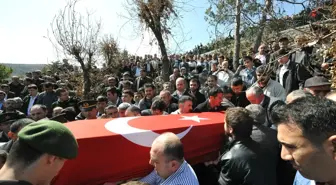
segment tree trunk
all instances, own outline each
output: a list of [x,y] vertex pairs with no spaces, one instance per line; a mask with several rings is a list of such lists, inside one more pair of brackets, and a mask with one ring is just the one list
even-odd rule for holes
[[239,65],[240,49],[240,28],[241,10],[241,0],[236,0],[236,12],[235,23],[236,21],[235,28],[235,38],[234,49],[234,53],[233,66],[235,70],[237,69]]
[[162,76],[165,82],[169,81],[169,77],[170,73],[169,74],[170,65],[167,52],[164,41],[162,35],[160,31],[156,31],[152,30],[158,42],[158,44],[160,48],[162,60]]
[[261,45],[262,39],[263,34],[265,26],[267,19],[267,13],[270,12],[271,7],[272,3],[272,0],[265,0],[265,7],[262,13],[262,17],[260,21],[259,31],[258,32],[254,45],[253,50],[254,48],[254,52],[256,52],[257,51],[259,46]]
[[[87,66],[84,62],[84,59],[78,55],[77,54],[76,59],[80,64],[82,70],[83,76],[83,83],[82,87],[84,87],[83,97],[83,100],[89,100],[90,96],[91,84],[92,83],[91,80],[90,76],[91,68],[91,61],[88,62],[88,64]],[[91,57],[88,59],[91,60]],[[83,90],[82,88],[81,91]]]
[[90,70],[86,67],[81,70],[83,70],[83,74],[84,92],[83,99],[85,100],[89,100],[90,98],[91,82],[90,74]]

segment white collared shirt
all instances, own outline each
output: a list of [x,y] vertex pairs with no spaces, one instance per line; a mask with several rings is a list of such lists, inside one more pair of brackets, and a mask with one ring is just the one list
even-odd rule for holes
[[140,76],[140,69],[142,68],[136,67],[135,74],[136,77]]
[[180,110],[179,109],[173,112],[170,113],[172,114],[181,114]]
[[258,53],[255,57],[256,58],[260,60],[263,65],[266,64],[266,56]]
[[290,59],[286,64],[282,64],[284,65],[280,68],[279,79],[279,83],[284,87],[283,81],[283,77],[284,75],[288,70],[288,66],[290,62]]
[[34,96],[30,96],[30,98],[27,110],[27,114],[29,117],[30,114],[30,110],[31,108],[34,104],[36,97],[37,99],[37,94],[36,96],[32,97]]
[[[271,79],[270,78],[266,86],[262,88],[265,95],[266,95],[270,97],[276,97],[284,101],[286,100],[287,93],[283,86],[278,82]],[[252,85],[252,86],[256,86],[260,87],[259,86],[257,82]]]

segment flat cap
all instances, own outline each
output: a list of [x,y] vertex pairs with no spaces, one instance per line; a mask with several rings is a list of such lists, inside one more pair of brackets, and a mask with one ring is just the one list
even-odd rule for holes
[[80,102],[79,101],[78,106],[85,111],[90,111],[97,106],[97,101],[95,100],[84,100]]
[[78,153],[78,145],[76,140],[72,133],[66,126],[59,122],[50,120],[40,120],[40,121],[32,123],[26,126],[20,130],[18,134],[19,140],[27,144],[31,147],[40,152],[49,154],[66,159],[73,159],[77,157]]
[[11,123],[18,119],[18,117],[17,113],[1,113],[0,116],[0,123]]
[[312,87],[325,86],[330,86],[331,84],[328,79],[322,76],[315,76],[313,77],[312,77],[306,80],[304,86],[306,88]]

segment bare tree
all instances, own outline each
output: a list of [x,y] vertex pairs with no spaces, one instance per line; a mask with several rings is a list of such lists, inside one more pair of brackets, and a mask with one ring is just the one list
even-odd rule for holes
[[234,60],[233,58],[234,69],[237,69],[239,64],[240,48],[240,40],[241,36],[240,34],[241,16],[241,9],[242,3],[241,5],[241,0],[236,0],[236,5],[235,9],[236,13],[235,18],[235,35],[234,52]]
[[101,26],[101,21],[92,21],[92,14],[88,12],[84,15],[76,11],[76,6],[79,0],[70,0],[67,5],[56,14],[51,24],[51,30],[53,38],[48,37],[57,51],[62,51],[65,55],[74,59],[79,63],[83,73],[84,98],[88,98],[90,90],[92,83],[90,77],[90,73],[95,62],[94,58],[98,53],[99,49],[98,44],[98,37],[100,32]]
[[117,40],[111,35],[105,35],[102,39],[99,44],[100,46],[100,51],[104,58],[106,62],[106,66],[108,67],[112,67],[116,66],[116,62],[117,58],[120,53],[120,51]]
[[167,40],[169,35],[171,35],[172,23],[175,20],[179,17],[176,10],[178,8],[176,5],[177,2],[173,0],[127,0],[127,10],[129,13],[131,18],[137,17],[141,27],[142,31],[149,30],[152,32],[156,39],[161,52],[162,61],[163,65],[163,77],[165,81],[169,81],[169,72],[170,66],[168,57],[167,48],[165,40]]

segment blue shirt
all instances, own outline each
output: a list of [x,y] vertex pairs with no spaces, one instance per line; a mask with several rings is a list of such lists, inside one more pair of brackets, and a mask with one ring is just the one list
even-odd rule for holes
[[167,178],[168,179],[163,179],[159,176],[155,170],[154,170],[148,175],[140,180],[142,182],[149,183],[147,184],[154,185],[199,185],[199,183],[195,173],[189,164],[185,161],[184,161],[178,170]]
[[315,181],[311,180],[308,179],[302,176],[299,172],[300,171],[297,171],[293,184],[294,185],[316,185]]

